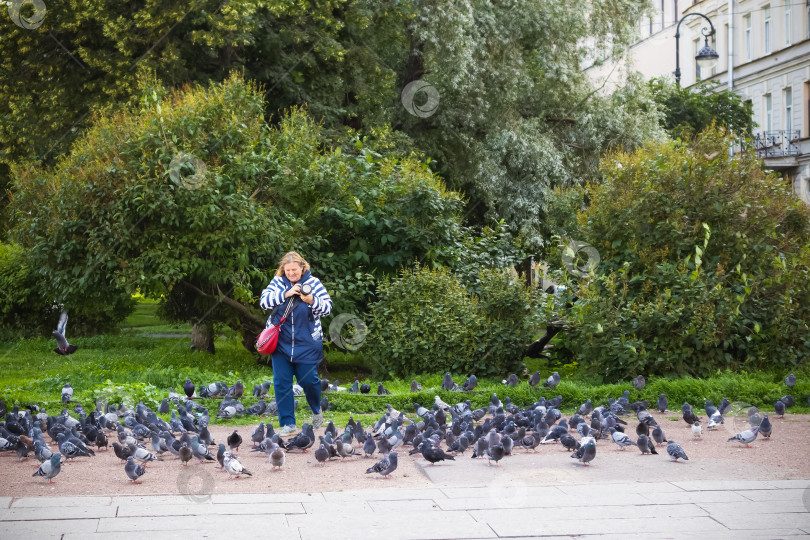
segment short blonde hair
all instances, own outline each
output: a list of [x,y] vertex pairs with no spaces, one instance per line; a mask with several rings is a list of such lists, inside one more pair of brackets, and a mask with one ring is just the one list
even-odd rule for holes
[[279,266],[274,276],[284,276],[284,265],[292,263],[297,263],[302,266],[302,274],[310,269],[310,265],[301,255],[296,252],[291,251],[285,254],[280,261]]

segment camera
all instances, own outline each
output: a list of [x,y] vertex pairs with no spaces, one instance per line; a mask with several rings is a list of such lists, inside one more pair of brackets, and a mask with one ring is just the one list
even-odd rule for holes
[[303,296],[307,296],[311,294],[312,292],[312,286],[309,284],[304,284],[300,286],[301,295]]

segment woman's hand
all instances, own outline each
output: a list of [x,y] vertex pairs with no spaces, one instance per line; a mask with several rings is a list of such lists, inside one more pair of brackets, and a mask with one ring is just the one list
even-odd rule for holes
[[312,305],[314,300],[314,296],[312,294],[308,295],[302,295],[300,296],[301,300],[311,305]]
[[285,298],[289,298],[292,296],[297,294],[300,295],[300,288],[301,288],[300,284],[296,283],[295,285],[285,292]]

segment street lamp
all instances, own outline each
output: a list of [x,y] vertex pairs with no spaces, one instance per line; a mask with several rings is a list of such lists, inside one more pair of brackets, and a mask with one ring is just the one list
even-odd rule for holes
[[675,37],[676,41],[676,65],[675,74],[676,84],[680,87],[680,78],[679,53],[680,25],[686,18],[692,15],[703,17],[709,24],[710,30],[707,34],[706,27],[701,28],[701,32],[705,39],[704,47],[699,50],[695,58],[701,70],[709,70],[715,67],[719,58],[719,54],[708,44],[708,37],[715,35],[715,29],[709,18],[703,14],[695,12],[684,15],[677,24]]

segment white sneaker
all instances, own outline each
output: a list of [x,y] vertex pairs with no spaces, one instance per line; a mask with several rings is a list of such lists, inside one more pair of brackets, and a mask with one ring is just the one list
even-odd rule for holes
[[318,429],[322,426],[324,421],[324,417],[322,412],[316,414],[314,414],[312,420],[312,424],[314,429]]
[[298,431],[296,426],[294,425],[287,425],[282,428],[279,432],[280,437],[281,436],[287,436],[296,434]]

